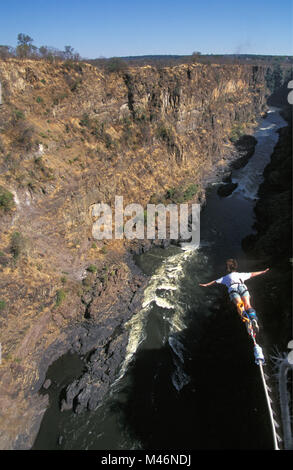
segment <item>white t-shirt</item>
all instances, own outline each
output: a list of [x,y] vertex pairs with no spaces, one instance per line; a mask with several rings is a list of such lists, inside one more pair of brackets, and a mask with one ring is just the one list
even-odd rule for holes
[[223,284],[228,288],[228,291],[230,291],[232,286],[232,288],[236,287],[238,286],[233,286],[233,284],[244,284],[244,280],[245,281],[251,277],[251,273],[244,273],[232,272],[227,275],[220,278],[216,280],[216,283]]

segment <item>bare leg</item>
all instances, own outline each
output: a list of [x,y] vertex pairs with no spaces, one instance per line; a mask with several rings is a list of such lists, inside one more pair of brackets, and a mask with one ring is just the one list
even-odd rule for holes
[[250,296],[245,296],[247,297],[242,297],[243,303],[244,303],[244,307],[248,315],[249,319],[256,323],[255,326],[257,329],[258,331],[258,327],[257,323],[258,319],[254,308],[251,305],[250,300]]
[[245,310],[249,309],[247,308],[252,308],[251,305],[250,300],[250,296],[245,296],[243,297],[242,298],[242,302],[243,300]]

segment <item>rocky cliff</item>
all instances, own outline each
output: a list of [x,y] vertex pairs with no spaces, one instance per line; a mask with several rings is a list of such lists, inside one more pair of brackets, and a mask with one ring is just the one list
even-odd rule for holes
[[[122,357],[127,337],[124,325],[138,306],[146,280],[135,266],[129,253],[133,243],[123,240],[95,241],[92,236],[91,206],[99,201],[113,204],[115,195],[123,195],[125,204],[132,202],[144,204],[150,201],[169,199],[170,189],[180,195],[192,184],[197,188],[192,194],[193,200],[204,201],[204,183],[216,169],[225,169],[228,157],[236,153],[233,143],[253,127],[266,106],[265,68],[249,65],[182,65],[158,69],[147,66],[106,74],[92,65],[71,63],[51,64],[41,61],[11,59],[0,63],[0,81],[2,85],[2,103],[0,107],[0,221],[1,343],[2,347],[0,405],[2,410],[0,444],[3,449],[31,448],[48,402],[47,396],[38,393],[44,381],[49,364],[67,351],[76,351],[83,355],[93,352],[88,368],[97,371],[95,392],[79,382],[71,397],[79,396],[78,404],[94,407],[115,375]],[[64,407],[72,407],[69,394]]]

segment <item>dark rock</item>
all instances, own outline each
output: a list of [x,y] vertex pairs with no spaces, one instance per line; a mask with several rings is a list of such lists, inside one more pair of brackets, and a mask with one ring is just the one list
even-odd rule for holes
[[74,411],[78,414],[82,412],[85,409],[87,409],[87,406],[92,394],[92,390],[93,386],[91,384],[87,384],[85,388],[81,390],[81,391],[76,398],[77,403],[74,407]]
[[237,188],[238,184],[239,183],[231,183],[229,184],[221,185],[218,189],[217,191],[218,195],[222,197],[226,197],[228,196]]
[[255,137],[251,135],[244,135],[240,137],[240,139],[234,144],[241,157],[237,159],[231,164],[232,169],[239,169],[244,167],[248,162],[254,153],[255,147],[257,143],[257,141]]
[[45,390],[49,389],[49,386],[50,388],[52,382],[50,381],[52,380],[48,379],[44,382],[43,387]]
[[227,184],[228,183],[232,183],[232,172],[230,171],[228,172],[227,172],[223,175],[222,180],[222,182]]
[[74,405],[74,400],[77,396],[81,390],[83,386],[82,382],[78,380],[74,380],[72,384],[69,385],[66,389],[66,398],[62,400],[60,409],[63,411],[73,409]]
[[250,135],[243,135],[236,141],[235,145],[238,150],[250,150],[256,146],[257,140],[254,136]]
[[[100,320],[101,314],[99,310],[99,316],[94,323],[90,320],[84,324],[78,335],[79,341],[79,353],[85,355],[85,369],[81,376],[72,382],[64,391],[65,395],[61,403],[61,410],[72,410],[78,414],[86,410],[94,410],[105,395],[113,382],[125,357],[125,353],[128,339],[128,331],[124,327],[124,323],[130,318],[131,314],[140,308],[144,290],[148,279],[131,260],[133,275],[128,281],[128,288],[129,292],[126,306],[121,298],[122,304],[113,304],[114,311],[113,316],[109,316],[107,310],[107,316]],[[121,277],[123,282],[127,282],[127,280]],[[94,305],[95,299],[93,299],[92,305]]]

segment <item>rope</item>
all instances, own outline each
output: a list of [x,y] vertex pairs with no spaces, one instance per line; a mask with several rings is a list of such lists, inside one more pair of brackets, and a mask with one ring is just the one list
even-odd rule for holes
[[269,395],[269,388],[266,383],[265,376],[263,370],[264,357],[263,355],[262,348],[256,343],[255,334],[254,330],[251,324],[250,318],[248,318],[244,313],[244,306],[242,301],[237,306],[241,312],[241,317],[243,322],[248,322],[247,327],[248,325],[248,333],[252,340],[254,345],[255,361],[257,365],[259,365],[262,381],[267,403],[270,419],[274,446],[274,450],[280,450],[277,442],[282,440],[276,431],[276,427],[280,427],[274,417],[274,412],[271,405],[272,401]]
[[288,359],[283,359],[280,363],[279,368],[279,372],[278,376],[279,380],[279,390],[281,410],[282,419],[283,431],[284,444],[285,450],[293,450],[292,429],[291,431],[290,414],[287,389],[287,374],[289,370],[293,368],[293,365],[288,362]]
[[259,366],[264,389],[266,397],[267,404],[270,418],[273,437],[274,446],[274,450],[280,450],[278,445],[278,441],[281,440],[276,431],[276,426],[278,426],[274,418],[274,413],[272,409],[270,395],[269,397],[268,389],[265,378],[263,370],[263,365],[261,361],[259,361]]

